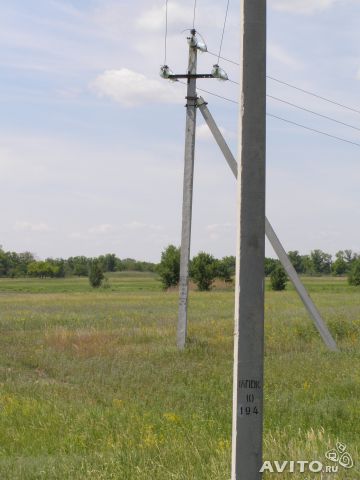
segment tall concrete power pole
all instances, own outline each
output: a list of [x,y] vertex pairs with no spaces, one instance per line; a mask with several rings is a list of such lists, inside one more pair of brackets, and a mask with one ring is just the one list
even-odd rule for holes
[[185,140],[185,156],[184,169],[183,192],[182,223],[180,270],[179,293],[179,307],[178,318],[177,341],[178,348],[183,349],[185,346],[187,334],[187,314],[188,300],[189,270],[191,231],[192,208],[193,186],[194,160],[195,146],[197,98],[196,91],[197,55],[197,51],[195,37],[195,31],[193,30],[189,39],[189,54],[187,88],[186,123]]
[[263,373],[264,351],[264,268],[265,246],[265,185],[266,163],[266,0],[241,0],[241,35],[240,116],[238,190],[238,220],[236,256],[235,319],[234,344],[233,424],[232,451],[232,480],[254,480],[261,479],[263,419]]
[[182,219],[179,291],[179,304],[177,338],[177,345],[179,349],[183,349],[186,344],[187,332],[187,318],[190,250],[191,234],[192,206],[193,188],[194,161],[195,147],[196,123],[197,101],[196,84],[198,78],[226,80],[229,79],[224,71],[218,64],[214,65],[211,73],[201,74],[197,74],[197,54],[198,50],[205,52],[207,51],[207,47],[205,43],[197,37],[194,27],[188,39],[189,51],[188,70],[186,74],[173,74],[167,65],[163,65],[160,70],[161,77],[167,79],[175,81],[182,79],[187,79],[185,148]]

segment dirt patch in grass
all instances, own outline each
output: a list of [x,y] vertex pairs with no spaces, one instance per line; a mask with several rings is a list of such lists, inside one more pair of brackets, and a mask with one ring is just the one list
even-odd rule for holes
[[113,355],[114,348],[118,348],[119,341],[118,336],[110,332],[98,331],[94,329],[89,329],[71,330],[63,328],[59,328],[45,333],[45,344],[50,347],[59,352],[67,352],[83,358]]

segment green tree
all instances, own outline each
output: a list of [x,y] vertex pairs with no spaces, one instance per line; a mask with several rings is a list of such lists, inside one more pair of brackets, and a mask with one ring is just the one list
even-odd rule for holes
[[282,266],[281,265],[277,265],[275,269],[272,272],[270,276],[270,281],[272,290],[279,291],[285,290],[287,282],[288,281],[287,276]]
[[58,258],[57,259],[47,258],[46,261],[47,262],[53,267],[54,277],[58,278],[62,278],[65,277],[67,268],[66,262],[64,259]]
[[67,262],[73,275],[80,276],[88,276],[89,274],[89,260],[87,257],[83,256],[78,256],[74,257],[70,257]]
[[217,262],[215,258],[211,255],[201,251],[198,255],[193,258],[190,264],[190,275],[200,291],[206,291],[210,290],[214,280],[217,275]]
[[331,273],[332,257],[331,255],[326,253],[319,249],[315,249],[317,250],[313,250],[310,254],[310,258],[313,270],[315,274],[327,274]]
[[333,275],[337,276],[344,275],[348,270],[348,263],[342,258],[338,257],[333,263],[331,268],[332,270]]
[[99,288],[101,285],[104,279],[104,274],[100,264],[98,260],[93,260],[90,265],[89,272],[89,279],[90,285],[94,288]]
[[7,276],[8,272],[8,259],[6,254],[0,245],[0,277],[4,277]]
[[217,260],[216,265],[216,276],[221,279],[225,281],[227,283],[231,283],[232,281],[232,277],[235,273],[235,267],[236,261],[235,257],[231,256],[227,256],[229,257],[224,257],[220,260]]
[[108,272],[114,272],[116,269],[117,262],[117,258],[115,254],[107,254],[105,255],[101,255],[98,259],[101,264],[103,271]]
[[158,270],[164,290],[171,287],[175,286],[179,283],[180,269],[180,248],[173,245],[169,245],[169,246],[165,248],[161,254],[161,259]]
[[345,261],[350,264],[352,261],[358,257],[358,255],[354,253],[353,252],[351,249],[347,249],[343,251],[343,256]]
[[264,268],[265,276],[269,276],[279,264],[279,261],[275,259],[266,257],[264,263]]
[[32,277],[47,278],[52,278],[58,276],[59,272],[59,267],[50,263],[49,261],[35,261],[28,264],[27,270],[27,274]]
[[293,251],[289,251],[288,253],[288,256],[293,266],[297,273],[304,273],[305,268],[304,267],[303,259],[302,257],[297,250]]
[[352,262],[352,267],[350,271],[348,276],[348,280],[349,284],[355,286],[359,286],[360,284],[360,259],[358,258]]
[[35,258],[33,254],[29,252],[18,253],[14,252],[5,252],[6,262],[7,266],[7,270],[6,275],[12,277],[26,276],[28,267],[29,264],[35,261]]
[[301,256],[303,267],[303,273],[305,273],[309,275],[313,275],[315,272],[314,273],[314,268],[311,260],[310,255],[303,255]]

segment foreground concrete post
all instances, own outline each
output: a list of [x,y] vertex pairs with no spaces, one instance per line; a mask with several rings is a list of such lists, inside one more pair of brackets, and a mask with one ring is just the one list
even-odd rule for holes
[[241,0],[241,38],[240,115],[238,193],[238,220],[236,254],[235,321],[234,344],[233,424],[232,449],[232,480],[256,480],[261,478],[263,421],[263,373],[264,351],[264,269],[265,247],[265,201],[266,151],[266,0]]
[[[182,227],[180,268],[178,325],[177,334],[177,345],[179,349],[185,348],[187,333],[187,317],[188,295],[189,271],[191,231],[192,209],[193,185],[194,161],[195,145],[197,97],[196,92],[196,78],[188,78],[186,114],[185,151],[184,177],[183,188]],[[197,48],[190,44],[189,49],[189,54],[188,75],[195,75],[197,70]]]

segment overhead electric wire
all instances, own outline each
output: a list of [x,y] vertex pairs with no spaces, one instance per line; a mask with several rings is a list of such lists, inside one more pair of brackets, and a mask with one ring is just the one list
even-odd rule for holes
[[[321,135],[326,136],[345,143],[351,144],[360,148],[360,144],[344,138],[321,131],[293,121],[287,119],[267,112],[266,115],[269,117],[277,119],[281,121],[307,130]],[[238,104],[239,102],[235,100],[228,98],[210,91],[197,87],[197,90],[201,91],[210,95],[229,102],[234,104]],[[185,82],[179,81],[178,83],[186,84]]]
[[[227,101],[236,104],[238,104],[238,101],[222,96],[215,93],[199,87],[197,85],[196,89],[200,91],[208,94],[213,96]],[[177,83],[180,83],[184,85],[186,85],[188,84],[180,80],[179,79]]]
[[360,147],[360,143],[357,143],[328,133],[309,127],[283,118],[269,113],[266,113],[267,116],[277,119],[282,121],[299,127],[319,134],[344,142]]
[[[322,100],[332,104],[343,108],[358,114],[360,114],[360,109],[357,109],[344,104],[323,96],[311,91],[302,88],[288,82],[286,82],[278,78],[271,76],[267,75],[267,78],[278,83],[282,84],[306,94]],[[220,56],[221,59],[235,65],[240,66],[239,62],[233,60],[222,56]],[[207,53],[218,58],[217,54],[208,50]]]
[[322,96],[313,92],[306,90],[276,78],[271,76],[266,77],[270,79],[281,84],[283,84],[289,87],[302,92],[330,103],[343,108],[351,111],[355,113],[360,114],[360,110],[354,108],[330,99]]
[[193,29],[195,29],[195,24],[196,14],[197,0],[194,0],[193,16]]
[[[312,132],[343,142],[359,147],[360,147],[360,143],[355,142],[302,124],[293,121],[267,112],[267,116]],[[267,97],[299,109],[342,125],[360,131],[360,128],[335,119],[280,98],[267,94]],[[301,88],[270,76],[267,76],[267,78],[281,83],[310,95],[317,97],[323,100],[353,111],[360,114],[360,110],[357,110],[340,103]],[[239,63],[221,56],[221,52],[230,0],[228,0],[227,5],[219,52],[218,55],[210,51],[206,52],[217,57],[219,62],[219,58],[239,66]],[[197,90],[234,104],[238,104],[239,102],[232,99],[199,87],[197,87]],[[167,33],[168,15],[168,0],[166,0],[166,18],[165,41],[165,64],[166,62]],[[193,28],[195,27],[196,9],[197,0],[194,0],[194,7]],[[229,81],[235,84],[239,84],[240,83],[229,79]],[[177,82],[186,85],[186,83],[180,80]]]
[[[360,128],[356,126],[341,121],[334,118],[309,109],[296,104],[281,98],[267,94],[267,97],[279,102],[286,104],[290,106],[306,112],[317,116],[328,120],[355,130],[360,131]],[[229,79],[228,79],[230,82],[239,85],[239,82]]]
[[224,37],[226,26],[227,19],[228,15],[229,7],[230,0],[227,0],[227,4],[224,21],[222,33],[220,44],[218,57],[217,64],[219,64],[219,61],[221,57],[221,54]]
[[[223,60],[238,66],[239,66],[241,65],[237,62],[230,59],[226,58],[222,56],[219,57],[220,58]],[[208,50],[207,53],[213,56],[218,57],[218,55],[218,54],[215,53]]]
[[164,65],[168,64],[167,63],[167,45],[168,27],[168,0],[166,0],[165,5],[165,31],[164,50]]
[[290,102],[280,98],[267,94],[267,97],[290,106],[301,110],[317,116],[331,121],[344,126],[360,131],[360,128],[333,118],[329,116],[322,114],[306,108]]

